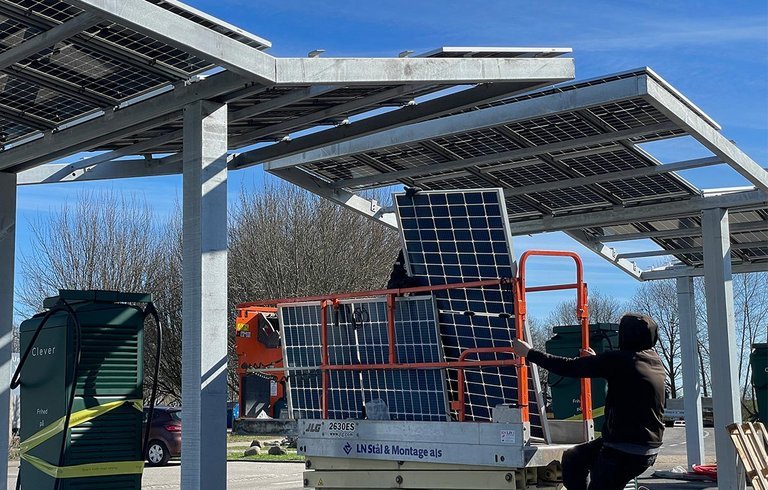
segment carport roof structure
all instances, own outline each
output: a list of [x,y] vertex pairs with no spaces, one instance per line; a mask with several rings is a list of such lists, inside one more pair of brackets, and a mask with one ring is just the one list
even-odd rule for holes
[[[639,280],[704,274],[700,210],[715,206],[731,208],[731,256],[735,273],[768,269],[768,173],[721,134],[715,122],[648,68],[586,81],[580,81],[501,100],[448,116],[267,161],[266,170],[321,194],[335,196],[383,186],[403,185],[424,189],[466,189],[484,187],[504,188],[513,235],[562,230]],[[722,164],[746,178],[755,187],[704,193],[675,172]],[[713,156],[664,164],[638,145],[685,136],[695,137]],[[643,270],[628,259],[670,255],[679,261],[673,268]],[[659,247],[648,251],[620,253],[606,244],[650,239]],[[236,167],[258,161],[266,150],[256,150],[234,157]],[[388,211],[378,209],[367,213],[392,224]]]
[[[720,134],[718,125],[649,69],[551,87],[575,76],[569,48],[442,48],[419,55],[388,58],[277,58],[265,52],[271,43],[174,0],[0,0],[0,324],[7,339],[12,321],[16,204],[16,185],[136,177],[182,173],[184,190],[184,346],[182,398],[185,406],[183,488],[222,488],[226,448],[221,433],[226,386],[226,276],[209,270],[226,270],[226,172],[261,163],[271,173],[392,226],[392,213],[361,194],[365,189],[400,184],[425,189],[503,187],[514,233],[523,234],[562,230],[638,279],[692,276],[707,268],[711,325],[725,325],[723,336],[711,330],[713,364],[732,366],[713,375],[713,388],[727,394],[733,383],[728,283],[732,271],[767,270],[766,237],[768,178],[766,171]],[[705,194],[674,172],[710,165],[725,165],[745,177],[753,188]],[[709,157],[662,164],[639,144],[691,135],[713,154]],[[680,264],[663,270],[641,270],[629,259],[663,254],[674,256]],[[616,252],[610,243],[649,238],[658,248],[644,252]],[[10,342],[0,346],[0,380],[9,380]],[[721,396],[715,419],[735,421],[736,407],[724,406],[729,397]],[[8,384],[0,389],[0,418],[8,418]],[[725,439],[718,441],[718,460],[736,459]],[[726,265],[704,257],[709,251],[728,253],[732,254]],[[60,159],[83,152],[97,152],[75,163],[56,163]],[[731,228],[718,213],[730,211]]]

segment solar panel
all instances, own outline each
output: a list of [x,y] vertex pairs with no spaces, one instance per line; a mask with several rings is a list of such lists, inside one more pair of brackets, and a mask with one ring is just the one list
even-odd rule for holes
[[[448,416],[448,403],[445,377],[441,369],[386,370],[362,370],[329,372],[328,418],[336,419],[364,417],[364,404],[377,399],[385,402],[389,410],[390,418],[395,420],[446,421]],[[295,418],[322,418],[322,380],[319,368],[322,355],[320,314],[320,302],[278,305],[282,330],[285,365],[289,370],[288,382],[289,408]],[[329,363],[349,365],[368,364],[383,364],[388,362],[388,327],[386,298],[341,301],[337,312],[328,307],[327,317]],[[435,309],[432,297],[409,297],[396,299],[395,320],[396,358],[400,363],[441,362],[443,358],[435,317]]]
[[[382,399],[389,409],[390,418],[394,420],[447,421],[449,416],[445,377],[443,369],[412,369],[414,370],[361,371],[364,400],[368,402],[375,399]],[[444,361],[436,321],[435,307],[432,296],[397,298],[395,313],[395,333],[397,362],[404,363],[439,362]],[[379,364],[388,362],[388,342],[386,301],[378,300],[364,303],[354,303],[348,306],[353,315],[363,320],[356,328],[360,360],[362,364]]]
[[[298,304],[279,305],[280,323],[283,337],[284,365],[289,369],[287,381],[289,409],[293,418],[322,418],[322,378],[319,368],[322,358],[321,327],[321,308],[319,302]],[[329,373],[328,408],[328,417],[332,419],[361,418],[363,413],[360,378],[354,371],[335,371]],[[354,342],[354,330],[349,329],[347,325],[336,325],[328,321],[328,356],[330,364],[357,364],[357,354]]]
[[[479,189],[475,190],[436,191],[396,194],[395,202],[409,270],[419,284],[431,286],[499,278],[512,278],[517,271],[511,245],[507,213],[501,189]],[[464,349],[479,347],[509,347],[515,337],[513,294],[508,284],[494,287],[452,289],[434,292],[437,304],[441,338],[446,360],[457,360]],[[457,390],[464,389],[466,394],[466,419],[478,421],[491,420],[491,409],[499,404],[517,401],[517,377],[514,367],[498,367],[466,371],[465,387],[459,387],[457,370],[448,370],[449,387],[453,399],[457,399]],[[541,413],[541,403],[537,374],[534,369],[530,373],[529,393],[532,435],[543,437],[546,431]],[[509,354],[491,354],[480,359],[511,359]]]

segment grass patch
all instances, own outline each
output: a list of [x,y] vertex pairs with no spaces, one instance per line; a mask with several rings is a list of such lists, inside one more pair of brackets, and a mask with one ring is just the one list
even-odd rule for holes
[[285,438],[284,436],[270,435],[245,435],[233,434],[229,433],[227,440],[228,443],[243,442],[247,442],[249,443],[254,440],[259,440],[260,442],[267,441],[280,441]]
[[227,451],[227,460],[248,461],[256,461],[273,462],[277,461],[286,462],[304,462],[305,458],[301,455],[298,455],[295,450],[291,450],[289,449],[286,455],[276,455],[262,454],[251,456],[244,456],[242,451]]

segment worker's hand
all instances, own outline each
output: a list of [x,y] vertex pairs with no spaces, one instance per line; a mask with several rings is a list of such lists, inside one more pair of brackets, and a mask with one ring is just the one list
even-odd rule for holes
[[595,351],[591,348],[586,348],[588,349],[581,349],[581,353],[583,357],[586,356],[594,356],[596,355]]
[[524,341],[517,339],[513,339],[512,347],[514,353],[518,356],[522,357],[526,357],[531,349],[532,348],[530,344]]

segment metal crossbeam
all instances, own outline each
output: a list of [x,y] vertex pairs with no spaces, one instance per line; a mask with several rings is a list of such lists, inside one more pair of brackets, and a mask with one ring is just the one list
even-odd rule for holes
[[208,61],[218,64],[239,75],[265,83],[273,83],[276,78],[276,69],[275,58],[259,50],[171,12],[144,0],[68,0],[68,3],[130,28]]
[[[346,188],[369,185],[381,181],[383,177],[388,181],[398,180],[419,175],[446,172],[499,161],[536,157],[547,153],[585,146],[593,145],[650,134],[672,129],[673,125],[666,123],[656,125],[645,126],[614,132],[562,141],[554,143],[519,149],[471,158],[450,160],[446,162],[410,168],[393,172],[337,181],[330,185],[334,188]],[[571,179],[561,182],[552,182],[535,186],[527,186],[516,189],[505,189],[505,196],[527,194],[538,191],[529,189],[537,188],[546,185],[558,185],[564,188],[576,186],[571,184],[574,180],[582,179]],[[521,163],[513,163],[505,167],[492,167],[493,171],[518,165],[530,165],[529,161]],[[612,176],[617,174],[613,173],[591,177],[601,177],[606,180],[613,180]]]
[[[200,99],[216,99],[231,91],[240,89],[248,84],[240,76],[230,72],[222,72],[196,83],[179,87],[172,91],[116,111],[108,118],[99,117],[47,135],[46,145],[30,144],[17,145],[0,153],[0,170],[10,169],[19,171],[81,151],[86,151],[102,144],[136,132],[137,126],[146,127],[151,121],[172,115],[168,120],[178,120],[181,116],[180,112],[185,105]],[[254,89],[261,87],[254,84]]]
[[[699,227],[687,227],[668,230],[659,230],[634,233],[607,235],[600,237],[600,241],[605,242],[616,242],[649,239],[665,239],[702,236],[702,229]],[[760,221],[756,222],[735,223],[730,226],[731,233],[738,233],[767,230],[768,228],[768,221]]]
[[[686,248],[682,248],[663,250],[655,250],[624,253],[620,253],[615,256],[618,258],[622,258],[626,259],[633,258],[638,258],[675,255],[701,253],[703,252],[703,247],[690,247]],[[760,241],[762,242],[748,242],[735,244],[731,244],[731,250],[740,250],[744,249],[764,247],[768,248],[768,243]],[[730,231],[733,235],[733,230]]]
[[636,78],[628,78],[582,88],[577,91],[562,92],[489,108],[479,111],[472,111],[422,122],[404,127],[391,129],[345,142],[338,143],[292,156],[276,159],[265,163],[265,169],[276,169],[297,166],[320,160],[328,159],[400,145],[419,142],[432,138],[443,137],[496,126],[504,122],[543,117],[572,110],[576,108],[621,101],[641,95]]
[[[439,80],[453,84],[488,82],[552,82],[570,80],[574,77],[573,60],[569,58],[363,58],[321,58],[275,58],[276,70],[275,83],[279,85],[312,84],[336,84],[341,83],[348,85],[389,83],[396,84],[427,83]],[[542,70],[542,65],[547,65],[549,69]]]
[[[528,83],[510,83],[483,84],[455,93],[410,105],[382,114],[365,118],[355,122],[300,137],[288,142],[281,142],[242,153],[235,160],[236,167],[242,168],[318,148],[334,143],[338,143],[377,132],[419,122],[487,103],[539,87]],[[392,90],[405,94],[412,90],[401,86]]]
[[398,229],[395,214],[390,210],[382,207],[376,201],[367,199],[352,193],[342,190],[334,190],[330,189],[321,181],[305,173],[292,168],[286,168],[272,173],[285,180],[358,213],[382,223],[392,228]]
[[690,106],[682,101],[666,87],[651,77],[645,77],[646,85],[645,89],[650,97],[650,101],[659,110],[682,127],[702,144],[752,183],[759,189],[768,190],[768,172],[755,162],[709,123],[698,115]]
[[[674,265],[652,270],[642,271],[640,279],[643,281],[669,279],[674,279],[680,277],[699,277],[704,276],[704,267],[700,266],[692,266]],[[735,263],[731,266],[732,272],[738,274],[760,272],[768,272],[768,260],[763,262],[741,263]]]
[[723,164],[722,159],[715,157],[703,158],[647,167],[595,175],[528,186],[505,190],[505,196],[509,197],[533,193],[564,189],[613,181],[642,177],[703,167],[712,165]]
[[640,279],[641,270],[634,263],[622,258],[615,254],[614,250],[580,230],[572,230],[565,233],[581,244],[594,252],[604,259],[616,266],[621,270],[635,279]]
[[768,206],[768,192],[756,190],[708,198],[696,197],[671,203],[665,203],[627,207],[619,206],[603,211],[562,216],[546,216],[538,220],[511,223],[512,232],[517,235],[555,231],[580,229],[593,227],[635,222],[650,219],[658,219],[672,217],[689,216],[703,210],[715,207],[734,208],[752,206]]
[[87,13],[78,16],[73,19],[42,32],[34,37],[18,44],[0,54],[0,69],[5,69],[58,43],[76,35],[85,30],[98,24],[102,20],[98,16]]

